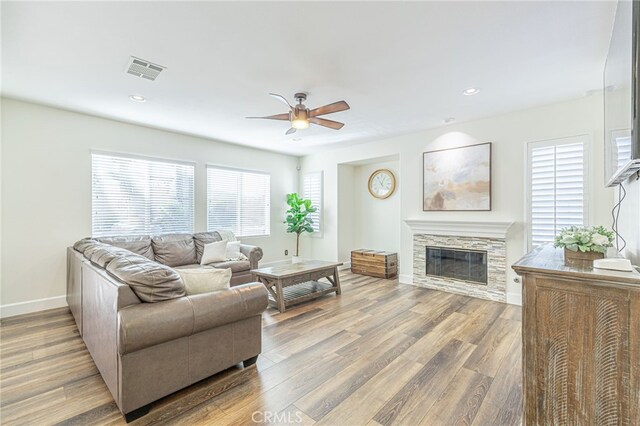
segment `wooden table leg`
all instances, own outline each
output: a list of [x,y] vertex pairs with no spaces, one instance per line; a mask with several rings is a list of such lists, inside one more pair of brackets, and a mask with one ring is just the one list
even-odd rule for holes
[[284,313],[286,309],[284,296],[283,292],[282,281],[278,279],[275,284],[276,288],[277,300],[276,300],[278,308],[278,310],[282,313]]
[[340,295],[341,294],[341,290],[339,274],[338,269],[336,266],[334,269],[334,276],[335,284],[337,288],[336,293],[336,295]]

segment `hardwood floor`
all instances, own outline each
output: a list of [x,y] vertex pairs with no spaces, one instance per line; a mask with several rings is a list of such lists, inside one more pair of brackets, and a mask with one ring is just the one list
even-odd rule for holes
[[[261,423],[276,424],[361,425],[454,425],[519,425],[522,413],[521,368],[521,323],[519,307],[398,284],[396,280],[377,279],[343,272],[341,276],[343,295],[331,295],[280,313],[270,307],[263,317],[263,352],[254,368],[235,367],[156,402],[148,415],[132,423],[136,425],[159,424],[196,424],[235,425]],[[3,425],[26,424],[109,424],[125,424],[81,339],[68,309],[59,309],[2,320],[0,328],[0,421]]]

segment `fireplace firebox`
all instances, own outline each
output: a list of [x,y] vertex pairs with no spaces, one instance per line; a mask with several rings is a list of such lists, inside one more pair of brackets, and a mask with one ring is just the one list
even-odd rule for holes
[[426,275],[446,277],[482,285],[487,285],[487,251],[455,249],[442,247],[426,246]]

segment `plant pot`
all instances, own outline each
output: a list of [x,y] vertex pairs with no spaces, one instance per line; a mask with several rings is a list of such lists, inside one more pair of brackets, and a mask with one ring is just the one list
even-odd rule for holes
[[604,258],[604,254],[596,252],[583,252],[579,251],[575,252],[564,247],[564,253],[565,265],[574,267],[593,268],[593,260]]
[[298,256],[292,256],[291,260],[292,262],[292,264],[300,263],[304,261],[304,259],[302,257]]

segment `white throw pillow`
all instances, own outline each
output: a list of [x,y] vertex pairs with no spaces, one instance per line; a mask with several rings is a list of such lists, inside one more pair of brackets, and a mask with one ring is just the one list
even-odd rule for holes
[[240,241],[235,241],[231,242],[228,242],[226,248],[226,260],[240,260],[242,256],[240,250]]
[[206,244],[204,246],[202,257],[200,264],[204,265],[217,262],[224,262],[227,258],[226,253],[228,241],[223,240]]
[[218,269],[206,267],[208,268],[186,269],[176,269],[176,270],[184,282],[186,294],[191,295],[229,289],[232,273],[231,269]]

